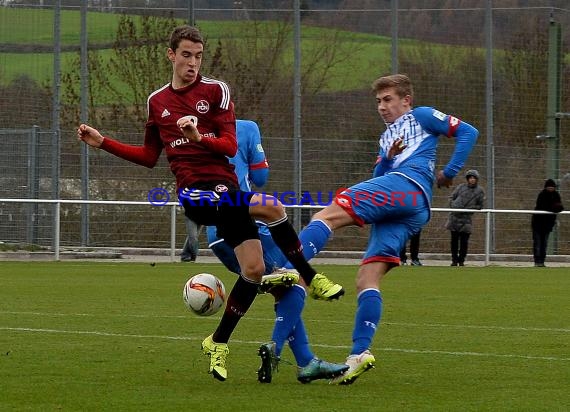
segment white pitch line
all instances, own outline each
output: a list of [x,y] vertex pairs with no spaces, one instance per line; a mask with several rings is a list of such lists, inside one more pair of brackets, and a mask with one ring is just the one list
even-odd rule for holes
[[[488,330],[535,332],[551,332],[570,333],[570,328],[553,328],[531,327],[504,326],[486,325],[468,325],[454,324],[432,323],[417,323],[395,322],[382,322],[381,325],[388,326],[420,327],[433,328],[481,329]],[[69,316],[84,317],[110,317],[133,318],[164,318],[181,319],[188,318],[188,315],[167,315],[107,314],[73,313],[58,313],[23,311],[0,311],[0,314],[25,315],[61,317]],[[352,325],[352,321],[348,322],[322,319],[304,319],[305,322],[313,322],[337,324],[348,325]],[[273,322],[275,318],[263,318],[247,317],[243,320],[262,321]],[[193,317],[193,319],[219,319],[218,315],[205,318],[201,317]]]
[[566,358],[547,356],[534,356],[528,355],[506,354],[500,354],[480,352],[454,352],[450,351],[428,350],[403,349],[397,348],[380,348],[381,351],[396,352],[410,353],[425,354],[435,354],[459,356],[470,356],[485,357],[508,358],[536,360],[561,361],[570,361],[570,358]]
[[85,313],[68,313],[46,312],[18,311],[0,311],[0,314],[28,315],[40,316],[63,317],[67,316],[82,317],[116,317],[147,318],[186,318],[189,316],[183,315],[148,315],[126,314],[110,314],[106,313],[102,314]]
[[[488,357],[517,359],[534,360],[559,361],[563,362],[570,361],[570,358],[555,357],[549,356],[539,356],[508,354],[502,354],[479,352],[463,352],[451,351],[429,350],[424,350],[397,348],[375,348],[375,350],[387,352],[393,352],[417,354],[431,354],[440,355],[463,356]],[[73,331],[67,330],[26,328],[0,327],[0,330],[19,332],[46,333],[68,334],[87,335],[110,337],[120,337],[131,338],[152,339],[177,340],[202,341],[202,337],[156,335],[125,334],[95,331]],[[350,346],[342,345],[313,344],[312,346],[317,347],[327,348],[350,349]],[[246,341],[233,339],[231,343],[252,344],[258,345],[262,342],[256,341]]]
[[402,323],[386,322],[381,324],[387,325],[402,326],[422,327],[445,328],[455,328],[478,329],[500,330],[511,331],[536,331],[557,332],[570,333],[570,328],[549,328],[527,327],[509,327],[489,325],[461,325],[433,323],[417,324],[419,323]]

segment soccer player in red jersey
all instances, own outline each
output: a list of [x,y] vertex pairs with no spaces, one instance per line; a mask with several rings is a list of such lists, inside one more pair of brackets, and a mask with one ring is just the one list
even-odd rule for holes
[[217,226],[218,235],[233,247],[241,269],[241,274],[229,295],[224,313],[215,332],[202,342],[202,351],[211,358],[209,372],[217,379],[223,381],[227,378],[226,359],[229,352],[227,343],[231,334],[254,300],[264,271],[263,252],[254,218],[266,222],[275,242],[298,271],[314,297],[326,300],[338,299],[344,293],[344,289],[313,269],[304,258],[301,244],[280,202],[265,195],[240,191],[234,168],[227,158],[236,155],[237,148],[235,115],[228,85],[224,82],[203,76],[199,73],[204,50],[204,43],[199,29],[189,26],[181,26],[174,29],[171,35],[167,55],[173,66],[172,81],[149,95],[147,103],[148,113],[143,146],[129,145],[101,135],[99,131],[89,125],[81,124],[77,131],[78,138],[90,146],[97,147],[126,160],[151,168],[155,166],[164,148],[177,185],[178,195],[188,218],[199,224]]

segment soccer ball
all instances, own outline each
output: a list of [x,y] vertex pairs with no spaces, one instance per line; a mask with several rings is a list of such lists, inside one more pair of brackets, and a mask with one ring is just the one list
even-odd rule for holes
[[215,314],[223,307],[226,298],[226,294],[224,285],[220,279],[213,275],[208,273],[200,273],[190,278],[186,283],[183,290],[183,297],[186,307],[197,315],[204,316],[209,316]]

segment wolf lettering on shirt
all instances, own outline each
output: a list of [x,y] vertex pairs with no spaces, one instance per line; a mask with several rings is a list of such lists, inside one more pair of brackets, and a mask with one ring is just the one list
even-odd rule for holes
[[[183,88],[173,89],[170,83],[151,93],[148,99],[148,120],[146,126],[147,137],[151,139],[159,139],[164,147],[172,171],[176,177],[178,187],[191,187],[197,183],[223,180],[237,186],[237,182],[233,167],[228,160],[228,156],[233,156],[238,147],[235,132],[235,114],[228,86],[223,82],[199,75],[195,82]],[[202,137],[202,142],[193,142],[183,136],[176,122],[183,117],[190,117]]]

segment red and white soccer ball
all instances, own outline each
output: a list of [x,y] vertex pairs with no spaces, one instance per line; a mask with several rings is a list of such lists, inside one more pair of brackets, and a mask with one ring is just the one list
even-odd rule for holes
[[222,281],[212,274],[206,273],[200,273],[190,278],[185,284],[183,292],[183,297],[186,307],[197,315],[204,316],[209,316],[218,312],[224,305],[226,297],[225,287]]

